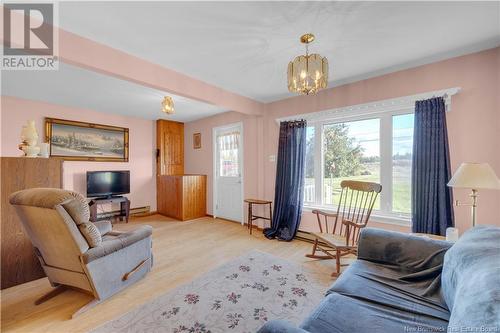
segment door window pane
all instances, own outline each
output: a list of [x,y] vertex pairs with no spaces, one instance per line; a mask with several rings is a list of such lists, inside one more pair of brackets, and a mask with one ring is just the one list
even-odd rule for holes
[[314,154],[315,144],[315,127],[307,127],[306,136],[306,152],[305,175],[304,202],[311,203],[315,203],[315,174],[314,170],[315,166],[315,158]]
[[393,154],[392,158],[393,174],[392,183],[393,181],[393,186],[392,211],[400,213],[409,214],[411,213],[411,169],[412,159],[413,137],[413,132],[414,114],[406,114],[402,115],[393,116]]
[[233,132],[227,133],[217,136],[217,141],[219,148],[219,176],[224,177],[239,177],[240,175],[238,153],[240,136],[240,132]]
[[[324,161],[323,170],[324,174],[323,185],[323,203],[329,205],[334,205],[338,204],[341,191],[340,184],[342,180],[355,180],[375,182],[380,183],[380,120],[378,119],[372,119],[325,125],[323,128],[324,152]],[[379,210],[380,204],[380,197],[378,197],[374,208]]]

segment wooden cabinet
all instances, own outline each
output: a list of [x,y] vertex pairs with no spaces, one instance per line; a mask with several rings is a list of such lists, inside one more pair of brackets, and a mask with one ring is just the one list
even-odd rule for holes
[[206,216],[206,187],[207,179],[206,175],[184,175],[184,123],[162,120],[157,120],[157,209],[158,213],[177,219],[182,221]]
[[162,120],[157,120],[157,175],[180,175],[184,173],[184,123]]
[[31,158],[1,157],[0,169],[1,179],[1,199],[0,203],[1,219],[1,289],[3,289],[40,278],[45,275],[35,254],[30,240],[25,234],[24,230],[13,206],[9,205],[9,194],[19,190],[37,187],[43,187],[62,188],[62,160],[53,158]]
[[157,209],[160,214],[174,218],[178,220],[184,221],[206,216],[206,187],[207,175],[164,175],[158,177],[158,185],[157,189],[158,193],[158,205]]

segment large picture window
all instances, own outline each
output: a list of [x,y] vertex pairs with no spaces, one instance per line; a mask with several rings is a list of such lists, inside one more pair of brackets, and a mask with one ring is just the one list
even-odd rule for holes
[[400,213],[411,214],[411,170],[412,158],[413,136],[413,124],[414,118],[412,114],[392,116],[393,125],[392,138],[392,211]]
[[341,189],[339,184],[344,180],[358,180],[382,183],[383,189],[374,206],[373,217],[386,218],[401,220],[408,220],[411,212],[411,163],[413,136],[413,113],[409,110],[400,110],[396,112],[381,113],[371,116],[347,117],[338,117],[330,120],[308,121],[306,156],[306,176],[304,196],[304,203],[306,207],[320,207],[327,210],[333,210],[338,203]]

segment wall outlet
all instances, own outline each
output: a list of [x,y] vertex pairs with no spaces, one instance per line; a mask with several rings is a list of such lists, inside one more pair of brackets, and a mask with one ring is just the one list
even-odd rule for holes
[[269,162],[276,162],[276,155],[269,155]]

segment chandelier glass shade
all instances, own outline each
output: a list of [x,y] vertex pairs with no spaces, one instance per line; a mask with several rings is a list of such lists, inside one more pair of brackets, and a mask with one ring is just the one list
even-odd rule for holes
[[328,83],[328,60],[324,57],[318,54],[308,54],[308,44],[314,41],[314,35],[310,34],[302,35],[300,41],[306,45],[306,54],[295,57],[295,59],[288,64],[288,88],[290,92],[308,95],[317,93],[318,91],[327,87]]
[[175,112],[174,108],[174,104],[172,98],[168,96],[165,96],[162,102],[162,112],[166,113],[167,114],[172,114]]

